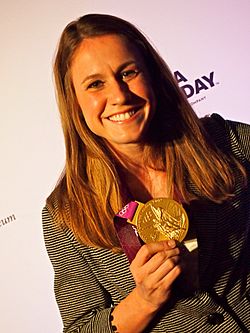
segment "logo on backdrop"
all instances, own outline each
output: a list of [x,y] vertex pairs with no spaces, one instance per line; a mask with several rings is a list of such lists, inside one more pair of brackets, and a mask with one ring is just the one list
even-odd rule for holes
[[192,98],[196,99],[190,102],[191,106],[192,105],[200,102],[206,99],[206,95],[201,94],[215,87],[220,82],[215,81],[215,72],[213,71],[191,81],[187,79],[188,78],[179,71],[175,71],[174,74],[175,77],[179,86],[183,91],[188,99]]
[[12,215],[5,217],[1,219],[0,220],[0,228],[7,225],[8,224],[15,221],[16,219],[16,217],[13,213]]

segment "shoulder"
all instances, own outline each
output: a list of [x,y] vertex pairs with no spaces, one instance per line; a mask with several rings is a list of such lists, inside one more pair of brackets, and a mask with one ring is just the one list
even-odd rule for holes
[[218,114],[214,113],[212,114],[204,117],[200,119],[200,120],[205,128],[209,130],[216,130],[225,131],[232,135],[233,134],[240,138],[247,135],[249,138],[250,134],[250,125],[248,124],[236,121],[225,119],[221,116]]
[[68,226],[68,221],[70,220],[70,216],[69,211],[70,210],[68,196],[67,192],[66,179],[65,174],[60,177],[54,189],[47,198],[45,207],[44,207],[42,216],[48,220],[48,216],[50,219],[55,221],[57,225],[64,227],[62,226]]
[[[52,192],[46,200],[46,203],[42,210],[42,224],[43,232],[45,243],[47,247],[53,247],[57,242],[56,240],[60,239],[60,241],[66,237],[70,231],[68,227],[67,214],[67,204],[63,202],[63,196],[62,194],[61,181]],[[62,205],[64,208],[62,211]]]
[[201,118],[201,122],[209,136],[209,137],[222,151],[232,153],[241,160],[245,160],[250,161],[250,125],[236,121],[231,120],[227,120],[217,114],[212,114],[212,115]]

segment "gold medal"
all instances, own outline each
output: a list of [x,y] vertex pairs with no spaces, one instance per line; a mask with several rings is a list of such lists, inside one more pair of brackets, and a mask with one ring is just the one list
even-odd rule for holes
[[137,231],[140,237],[145,243],[174,239],[180,242],[184,239],[187,233],[189,225],[188,217],[182,205],[174,200],[166,198],[159,198],[148,201],[145,205],[138,202],[139,205],[135,214],[131,222],[128,219],[128,222],[136,226]]

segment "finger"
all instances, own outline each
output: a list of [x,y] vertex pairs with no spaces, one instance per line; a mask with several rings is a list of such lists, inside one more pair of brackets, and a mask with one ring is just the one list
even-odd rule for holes
[[176,246],[176,242],[173,240],[168,240],[170,241],[151,242],[153,243],[144,244],[137,253],[136,257],[134,259],[134,264],[138,266],[142,266],[143,265],[153,256],[157,253],[163,251],[169,250],[175,248]]
[[182,270],[181,266],[178,264],[177,263],[169,272],[161,281],[161,289],[162,287],[165,291],[166,290],[170,289],[172,285],[179,275],[181,274]]
[[166,261],[171,258],[174,257],[178,256],[180,253],[180,252],[179,248],[175,248],[169,250],[161,251],[153,255],[143,266],[143,271],[144,269],[145,274],[149,274],[154,272],[161,267],[161,265],[165,266]]
[[176,266],[180,266],[179,267],[181,270],[180,262],[180,258],[179,256],[175,256],[168,259],[159,266],[159,268],[150,274],[148,276],[147,280],[147,284],[156,286],[162,284],[162,280],[169,279],[167,278],[168,276],[170,277],[169,282],[170,282],[169,287],[172,283],[172,274],[170,274],[172,270],[174,270]]

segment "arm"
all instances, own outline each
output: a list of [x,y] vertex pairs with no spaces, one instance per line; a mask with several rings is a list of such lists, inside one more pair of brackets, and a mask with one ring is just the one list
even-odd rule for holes
[[[110,296],[102,287],[94,275],[82,256],[73,245],[72,235],[59,229],[55,226],[52,218],[46,208],[43,211],[43,223],[45,243],[51,261],[55,271],[55,292],[56,298],[64,324],[64,333],[71,333],[75,332],[84,333],[91,332],[112,333],[109,319],[111,308],[111,301]],[[119,333],[138,333],[143,332],[146,327],[161,307],[170,297],[172,283],[180,273],[180,268],[177,264],[179,260],[179,249],[175,247],[174,242],[170,245],[165,242],[147,244],[141,248],[131,266],[131,270],[136,283],[135,289],[123,300],[115,307],[113,312],[114,320],[114,325],[116,325]]]
[[50,214],[46,208],[43,209],[43,225],[45,244],[55,272],[55,279],[54,288],[57,302],[63,322],[65,333],[87,333],[91,332],[106,333],[111,333],[109,319],[111,302],[109,294],[104,290],[97,280],[84,259],[77,250],[70,239],[70,234],[56,227]]
[[113,322],[117,328],[117,332],[122,333],[139,333],[143,332],[159,310],[171,297],[171,293],[172,285],[181,272],[179,255],[180,251],[174,240],[167,242],[160,242],[144,245],[138,252],[130,267],[136,284],[135,289],[122,301],[116,306],[113,312],[114,321]]

